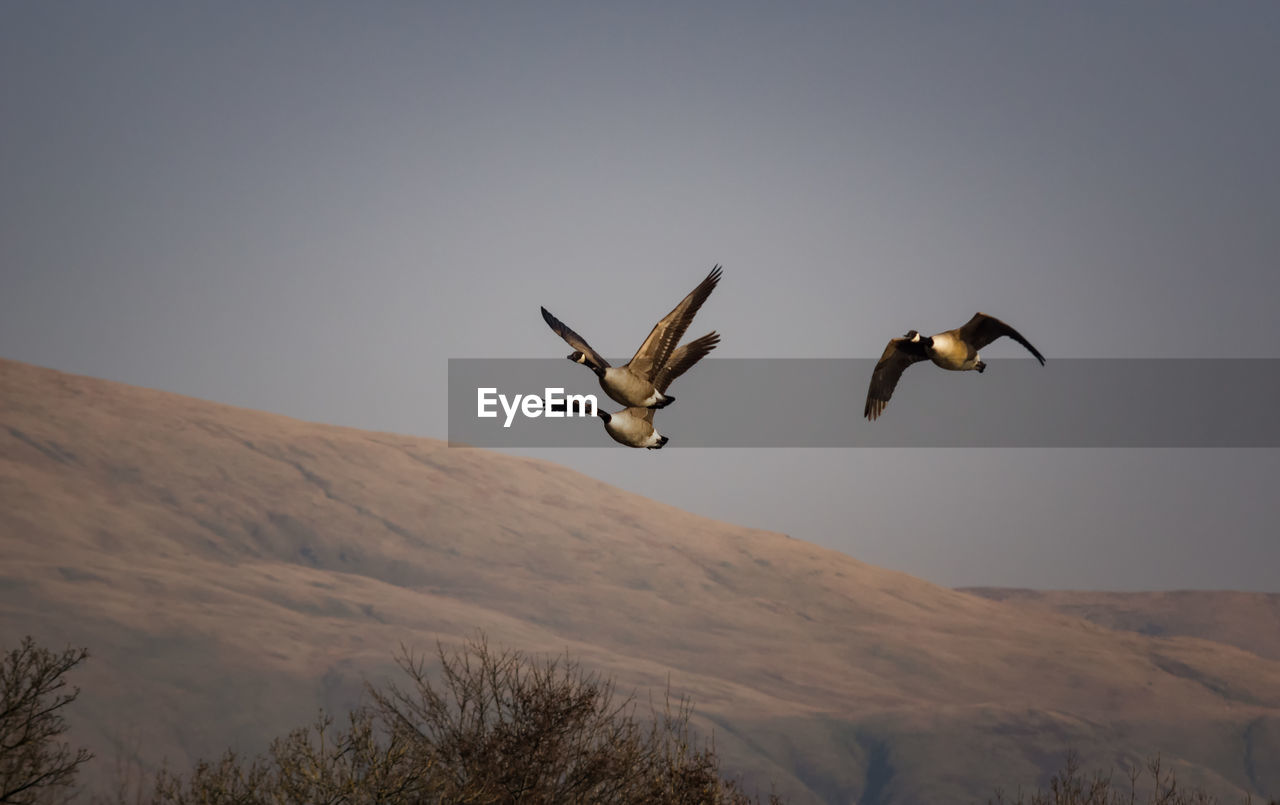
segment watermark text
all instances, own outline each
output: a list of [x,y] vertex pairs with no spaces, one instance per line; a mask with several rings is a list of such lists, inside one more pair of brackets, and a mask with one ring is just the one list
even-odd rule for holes
[[477,392],[477,418],[499,418],[498,405],[505,414],[504,428],[509,428],[518,412],[528,419],[543,416],[550,418],[560,418],[569,416],[592,417],[597,416],[597,398],[593,395],[565,394],[563,387],[545,388],[543,397],[536,394],[517,394],[509,396],[498,392],[497,387],[478,387]]

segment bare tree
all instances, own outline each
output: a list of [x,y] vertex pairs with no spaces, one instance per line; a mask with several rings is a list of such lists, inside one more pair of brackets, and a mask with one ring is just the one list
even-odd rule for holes
[[718,802],[722,787],[716,758],[710,748],[694,746],[688,728],[691,707],[683,699],[673,709],[670,701],[648,721],[637,718],[634,699],[617,697],[612,681],[586,670],[569,658],[534,659],[513,651],[492,651],[481,636],[455,654],[438,647],[440,681],[432,684],[424,661],[403,651],[397,661],[412,681],[409,690],[370,691],[379,716],[423,767],[433,770],[429,783],[434,793],[445,800],[474,803],[675,802]]
[[288,802],[326,803],[378,803],[406,801],[410,792],[419,789],[422,773],[409,756],[404,745],[393,735],[388,737],[381,734],[371,710],[361,708],[349,714],[346,731],[332,731],[332,719],[322,715],[312,727],[295,730],[286,738],[273,743],[270,754],[279,797]]
[[276,803],[455,803],[462,805],[585,803],[703,805],[746,805],[753,802],[735,783],[722,779],[713,745],[698,743],[689,730],[690,704],[685,700],[650,708],[652,719],[639,717],[634,699],[617,697],[611,680],[585,670],[568,658],[536,659],[514,651],[494,651],[481,635],[456,652],[437,646],[438,670],[404,649],[397,660],[409,678],[408,688],[367,689],[372,703],[352,713],[347,729],[335,731],[328,717],[275,742],[267,756],[245,764],[230,752],[217,764],[201,762],[187,779],[163,771],[158,777],[155,800],[176,803],[267,802]]
[[424,801],[413,792],[421,792],[422,771],[414,765],[398,739],[378,729],[372,710],[363,707],[350,713],[347,730],[334,730],[332,719],[322,713],[316,722],[275,740],[266,756],[244,762],[230,750],[216,763],[201,760],[186,779],[163,768],[157,775],[152,801],[184,805],[217,805],[221,803],[403,803]]
[[282,801],[273,796],[269,770],[260,760],[251,760],[246,768],[236,753],[228,750],[218,762],[200,760],[186,780],[163,769],[158,772],[153,797],[153,802],[169,802],[181,805],[219,805],[223,803],[265,803]]
[[68,793],[74,784],[78,767],[93,756],[84,748],[75,749],[59,739],[67,727],[61,711],[78,697],[79,688],[68,688],[63,676],[88,656],[87,649],[67,649],[58,655],[40,647],[28,635],[19,646],[0,659],[0,803],[30,803],[45,802]]

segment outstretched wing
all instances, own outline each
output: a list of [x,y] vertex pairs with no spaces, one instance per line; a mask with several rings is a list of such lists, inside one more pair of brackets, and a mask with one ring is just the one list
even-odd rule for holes
[[1002,336],[1008,336],[1022,345],[1038,359],[1041,365],[1045,364],[1045,359],[1041,353],[1015,329],[1002,321],[983,313],[978,312],[964,325],[959,329],[964,340],[973,346],[975,350],[983,348]]
[[720,265],[716,265],[703,281],[680,302],[673,310],[659,321],[634,355],[628,365],[633,372],[653,380],[659,370],[667,364],[672,353],[690,325],[695,315],[720,280],[722,270]]
[[895,338],[890,340],[882,356],[874,368],[868,391],[864,412],[864,416],[873,421],[883,412],[902,374],[909,366],[927,358],[923,345],[905,338]]
[[705,356],[717,346],[720,340],[718,333],[713,332],[680,346],[672,352],[666,363],[656,374],[653,380],[654,387],[660,392],[665,393],[670,384]]
[[542,306],[541,310],[543,318],[554,332],[561,337],[576,350],[582,352],[602,368],[607,368],[611,365],[578,334],[551,314],[546,308]]

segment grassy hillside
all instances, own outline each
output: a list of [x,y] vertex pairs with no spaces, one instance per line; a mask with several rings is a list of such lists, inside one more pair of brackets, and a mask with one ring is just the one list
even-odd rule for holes
[[1035,607],[1081,617],[1109,628],[1157,636],[1190,636],[1233,645],[1272,660],[1280,660],[1280,594],[1231,591],[1108,592],[1086,591],[1039,591],[1016,588],[962,588],[966,592],[1021,607]]
[[72,721],[76,735],[99,753],[97,774],[108,775],[116,754],[182,763],[232,744],[254,751],[273,735],[309,720],[317,707],[352,704],[364,679],[384,680],[398,644],[425,649],[485,629],[491,642],[532,651],[568,651],[646,697],[666,684],[695,698],[699,726],[713,729],[728,770],[777,787],[798,802],[920,802],[985,797],[995,785],[1038,782],[1072,745],[1093,765],[1162,753],[1184,778],[1221,794],[1280,794],[1280,661],[1209,641],[1121,632],[1043,607],[1019,607],[938,586],[778,534],[713,522],[617,489],[550,463],[446,446],[440,441],[326,426],[0,360],[0,644],[11,645],[28,632],[46,644],[83,643],[95,654],[74,681],[85,690]]

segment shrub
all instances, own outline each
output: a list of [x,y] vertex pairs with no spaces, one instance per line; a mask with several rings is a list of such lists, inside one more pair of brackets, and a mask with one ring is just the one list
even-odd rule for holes
[[346,728],[335,732],[327,716],[274,742],[265,757],[245,761],[229,751],[218,763],[200,762],[186,778],[161,771],[156,783],[155,800],[176,803],[265,802],[350,803],[465,803],[469,805],[577,803],[739,805],[754,802],[736,783],[722,779],[713,745],[696,741],[689,728],[691,709],[687,699],[650,708],[650,718],[640,718],[633,697],[618,698],[612,681],[566,658],[537,659],[515,651],[494,651],[481,635],[453,653],[438,645],[439,679],[433,683],[426,663],[403,649],[396,661],[408,677],[408,687],[367,688],[371,703],[351,713]]
[[[1163,767],[1159,757],[1149,760],[1145,768],[1137,766],[1129,768],[1122,783],[1115,783],[1113,775],[1096,771],[1089,777],[1082,775],[1079,755],[1073,751],[1068,751],[1063,769],[1051,777],[1048,790],[1040,790],[1028,796],[1021,793],[1013,800],[1006,800],[1002,791],[997,791],[993,800],[988,801],[994,805],[1140,805],[1216,805],[1221,801],[1201,790],[1180,788],[1174,772]],[[1280,805],[1280,801],[1272,800],[1269,805]]]

